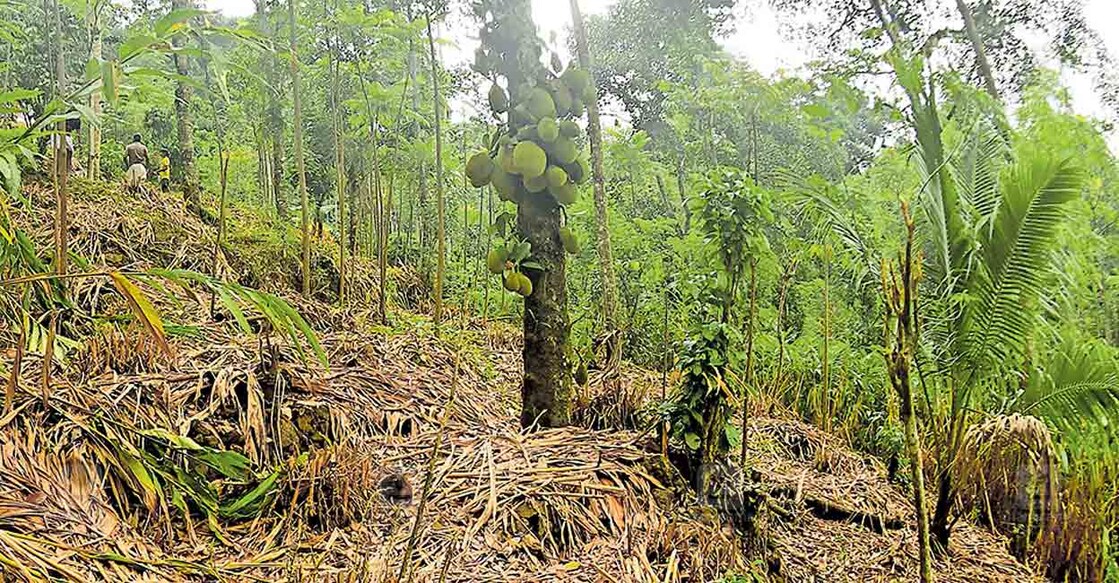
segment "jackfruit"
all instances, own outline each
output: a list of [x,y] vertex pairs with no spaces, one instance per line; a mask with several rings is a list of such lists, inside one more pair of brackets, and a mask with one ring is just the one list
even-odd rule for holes
[[548,181],[543,174],[541,175],[530,178],[526,177],[522,180],[526,190],[531,193],[538,193],[548,188]]
[[557,188],[568,183],[568,175],[563,169],[557,166],[550,166],[545,173],[545,177],[549,188]]
[[506,201],[518,202],[518,198],[519,180],[514,176],[506,172],[499,167],[495,167],[491,177],[491,182],[500,199]]
[[499,146],[496,161],[496,166],[507,173],[513,174],[518,173],[515,165],[513,153],[514,149],[510,146]]
[[517,272],[511,271],[505,275],[503,279],[503,286],[507,291],[519,293],[520,285],[520,277],[524,277]]
[[507,258],[504,250],[495,248],[488,253],[486,259],[486,264],[488,269],[491,273],[499,275],[504,271]]
[[[514,147],[512,156],[513,160],[513,166],[517,173],[527,178],[537,177],[543,174],[547,166],[547,158],[546,154],[542,148],[533,142],[529,141],[521,141]],[[571,144],[571,148],[574,153],[574,144]]]
[[574,234],[569,227],[564,226],[560,228],[559,233],[561,241],[565,250],[568,254],[575,255],[579,254],[579,248],[578,241]]
[[579,184],[583,177],[582,168],[577,161],[570,164],[566,164],[562,166],[568,175],[569,183]]
[[494,112],[499,114],[504,113],[508,110],[509,99],[504,89],[495,83],[495,84],[491,86],[488,97],[489,105]]
[[550,188],[549,191],[558,203],[565,206],[573,204],[578,200],[578,189],[570,182],[568,183],[556,188]]
[[569,138],[561,138],[552,143],[550,151],[556,160],[562,164],[569,164],[575,161],[578,155],[578,149],[574,142]]
[[518,130],[516,136],[519,141],[537,141],[539,138],[536,127],[535,125],[527,125]]
[[543,118],[556,116],[556,106],[551,96],[543,89],[534,87],[526,103],[527,111],[535,121]]
[[570,114],[575,117],[579,118],[583,116],[585,112],[585,106],[582,100],[578,98],[573,100],[572,105],[570,109]]
[[559,132],[561,136],[571,139],[577,138],[582,132],[582,130],[577,122],[570,120],[565,120],[559,124]]
[[553,99],[558,116],[563,116],[570,112],[574,102],[574,97],[570,90],[563,84],[559,84],[553,93]]
[[557,123],[555,118],[542,118],[536,126],[536,135],[545,142],[551,143],[557,139],[560,133],[561,125]]
[[531,280],[523,274],[518,273],[519,278],[518,279],[519,286],[518,293],[524,297],[527,297],[531,295],[533,291],[533,286]]
[[573,95],[583,96],[588,87],[592,87],[590,74],[585,70],[573,67],[565,71],[561,77],[563,81],[570,89]]
[[476,188],[480,188],[489,183],[494,167],[494,163],[487,152],[481,151],[474,154],[468,161],[466,165],[466,173],[472,185]]

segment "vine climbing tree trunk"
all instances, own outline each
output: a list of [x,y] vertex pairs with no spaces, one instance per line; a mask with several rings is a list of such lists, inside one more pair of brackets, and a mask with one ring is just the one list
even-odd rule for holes
[[[591,150],[593,178],[593,192],[596,222],[596,248],[598,253],[602,282],[602,311],[605,324],[607,368],[614,369],[621,358],[622,348],[622,338],[617,321],[617,281],[614,269],[609,230],[608,211],[606,198],[601,124],[598,107],[596,89],[595,96],[586,103],[588,119],[588,136]],[[592,71],[587,40],[578,0],[570,0],[570,7],[577,53],[580,66],[588,72]]]
[[303,145],[303,136],[299,61],[297,53],[297,37],[295,0],[289,0],[288,4],[290,37],[290,64],[292,87],[293,109],[294,149],[300,194],[301,208],[301,219],[302,251],[301,255],[302,277],[302,295],[309,299],[311,292],[310,244],[309,206]]
[[[181,51],[176,51],[173,56],[174,65],[178,76],[175,87],[175,106],[177,122],[177,137],[179,160],[183,173],[183,189],[184,197],[189,207],[197,208],[199,204],[199,176],[194,157],[193,139],[194,127],[192,107],[193,89],[189,81],[190,71],[189,57]],[[192,0],[172,0],[172,11],[195,8]],[[176,43],[184,40],[181,36],[176,38]]]

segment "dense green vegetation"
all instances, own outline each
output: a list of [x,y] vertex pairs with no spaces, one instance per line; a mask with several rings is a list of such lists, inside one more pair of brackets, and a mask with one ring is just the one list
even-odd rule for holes
[[[721,464],[734,463],[752,411],[792,414],[885,461],[913,498],[922,533],[922,577],[929,580],[928,556],[948,549],[957,519],[975,519],[1007,534],[1018,557],[1055,581],[1119,581],[1119,452],[1113,447],[1119,414],[1119,167],[1114,150],[1119,95],[1114,63],[1076,1],[773,0],[768,3],[820,59],[798,74],[763,75],[720,49],[719,40],[736,22],[734,0],[618,0],[584,23],[575,0],[572,39],[539,39],[528,0],[449,2],[256,2],[256,15],[235,21],[189,1],[0,0],[0,336],[17,356],[0,371],[16,380],[30,328],[42,328],[48,363],[59,338],[80,337],[86,325],[72,297],[74,280],[108,277],[147,331],[166,348],[162,320],[134,282],[195,285],[211,293],[247,331],[246,311],[257,311],[310,357],[326,358],[306,322],[283,299],[258,291],[260,274],[222,269],[244,240],[276,249],[277,295],[376,308],[382,325],[410,326],[408,311],[431,312],[437,328],[453,321],[523,320],[523,426],[555,428],[583,418],[574,397],[590,369],[612,373],[622,360],[663,373],[666,397],[644,394],[628,429],[659,431],[678,469],[706,496]],[[146,140],[153,179],[160,149],[169,150],[172,188],[217,234],[212,256],[190,271],[93,264],[68,251],[67,191],[73,181],[124,183],[124,148],[136,132]],[[49,184],[57,199],[54,250],[33,247],[13,213],[32,206],[25,183]],[[1057,74],[1039,65],[1042,56],[1084,72],[1115,120],[1078,116]],[[440,62],[444,39],[467,45],[465,37],[481,36],[477,52],[461,70]],[[1030,441],[980,435],[1045,435],[1025,455],[977,445]],[[248,231],[226,232],[229,215],[247,210],[268,218]],[[1045,56],[1027,47],[1028,35],[1046,37]],[[373,271],[377,290],[352,282]],[[466,14],[470,33],[446,27]]]

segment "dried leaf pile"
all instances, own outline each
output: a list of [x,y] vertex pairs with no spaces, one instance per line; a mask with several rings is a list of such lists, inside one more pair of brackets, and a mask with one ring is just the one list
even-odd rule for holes
[[[522,433],[518,421],[520,342],[515,329],[466,321],[463,329],[438,339],[427,319],[398,310],[391,330],[379,326],[370,278],[347,309],[287,297],[318,333],[329,367],[303,359],[291,339],[254,320],[259,334],[247,334],[219,309],[212,322],[208,295],[181,302],[151,282],[140,282],[169,326],[171,358],[136,323],[104,322],[91,328],[42,385],[44,361],[37,353],[24,357],[10,409],[0,411],[0,581],[584,581],[683,582],[716,581],[730,572],[758,571],[741,539],[708,507],[696,506],[661,462],[651,436],[636,431],[575,428]],[[747,430],[747,461],[774,509],[764,532],[773,581],[915,581],[915,539],[904,494],[886,482],[881,466],[849,452],[829,436],[798,422],[756,418]],[[130,210],[117,191],[90,187],[76,190],[74,249],[98,265],[184,267],[206,271],[211,229],[158,195]],[[640,412],[660,397],[660,377],[625,365],[610,374],[592,374],[581,409],[588,426],[641,428]],[[936,568],[942,581],[1030,581],[1030,574],[1006,553],[1004,540],[964,524],[956,529],[953,552]],[[244,235],[230,237],[242,264],[228,260],[229,273],[256,273],[249,264],[295,248],[254,240],[248,218],[235,216]],[[106,281],[82,280],[70,292],[89,314],[128,313],[123,301]],[[34,192],[37,210],[21,217],[38,239],[49,236],[48,192]],[[402,271],[411,304],[423,301],[413,272]],[[16,334],[0,327],[0,350],[11,352]],[[283,274],[260,284],[288,295]]]

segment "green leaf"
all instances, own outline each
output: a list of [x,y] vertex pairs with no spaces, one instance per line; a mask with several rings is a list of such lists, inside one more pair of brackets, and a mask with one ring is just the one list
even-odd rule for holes
[[148,299],[139,288],[119,272],[114,271],[109,274],[115,287],[126,299],[136,316],[153,337],[163,352],[169,357],[173,357],[173,353],[166,339],[161,318]]
[[165,38],[170,34],[178,32],[185,28],[187,23],[190,19],[209,13],[205,10],[188,8],[185,8],[172,11],[158,20],[154,26],[154,31],[158,37]]
[[276,470],[250,491],[229,504],[223,504],[219,509],[219,515],[229,518],[248,517],[255,515],[266,502],[275,489],[275,486],[280,474],[280,470]]

